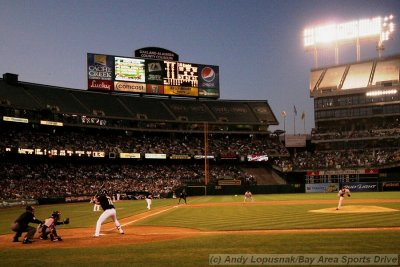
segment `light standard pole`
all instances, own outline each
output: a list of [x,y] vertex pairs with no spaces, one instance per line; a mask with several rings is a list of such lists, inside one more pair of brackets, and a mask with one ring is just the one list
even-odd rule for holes
[[284,135],[286,132],[286,118],[287,114],[286,111],[282,111],[281,114],[282,118],[283,116],[284,124],[284,133],[285,131]]

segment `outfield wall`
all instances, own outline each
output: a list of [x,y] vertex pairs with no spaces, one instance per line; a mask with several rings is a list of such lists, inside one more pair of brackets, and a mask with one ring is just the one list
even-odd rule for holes
[[305,184],[286,184],[284,185],[262,185],[246,186],[242,185],[234,186],[236,185],[228,186],[230,185],[224,186],[219,186],[211,185],[206,187],[188,187],[187,190],[188,195],[205,195],[205,189],[207,195],[243,195],[246,191],[250,191],[255,194],[265,194],[288,193],[305,193]]
[[[219,186],[211,185],[206,187],[204,186],[187,187],[188,195],[242,195],[248,190],[255,194],[268,194],[291,193],[318,193],[325,192],[329,193],[333,192],[337,192],[342,184],[336,183],[316,183],[312,184],[296,184],[274,185],[264,185],[246,186],[242,185],[238,186],[233,185]],[[351,191],[358,192],[369,192],[392,191],[400,191],[400,181],[386,181],[384,182],[363,182],[343,183],[343,185],[349,186]]]

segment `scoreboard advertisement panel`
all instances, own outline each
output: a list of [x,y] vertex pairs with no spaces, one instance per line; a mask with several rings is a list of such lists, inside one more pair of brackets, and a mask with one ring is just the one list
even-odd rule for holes
[[151,94],[174,96],[209,98],[217,99],[220,95],[219,90],[219,67],[212,65],[205,65],[167,60],[161,60],[114,56],[88,53],[87,58],[88,90],[101,91],[111,91],[128,93]]

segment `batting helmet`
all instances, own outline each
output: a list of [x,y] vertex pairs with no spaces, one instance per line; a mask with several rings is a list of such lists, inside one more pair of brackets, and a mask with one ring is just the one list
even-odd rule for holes
[[34,211],[34,207],[32,206],[26,206],[26,211],[30,211],[33,212]]

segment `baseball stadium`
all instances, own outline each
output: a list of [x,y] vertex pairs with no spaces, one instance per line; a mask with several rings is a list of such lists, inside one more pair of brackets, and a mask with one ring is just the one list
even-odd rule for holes
[[[161,266],[257,265],[390,266],[399,264],[400,232],[400,55],[392,55],[330,66],[316,67],[310,70],[310,96],[314,102],[315,126],[310,134],[289,134],[284,131],[270,129],[279,123],[267,100],[220,100],[219,66],[181,62],[174,52],[161,48],[149,47],[136,50],[138,54],[133,57],[87,53],[87,90],[82,90],[20,81],[17,74],[5,72],[0,80],[0,158],[0,250],[1,266]],[[18,221],[25,212],[33,217],[29,224],[33,230],[21,229]],[[103,218],[103,214],[112,209],[114,214]],[[156,60],[145,55],[160,55]],[[96,204],[101,205],[100,210],[93,210]],[[50,238],[43,234],[49,228]],[[311,49],[318,50],[317,44],[313,44]]]

